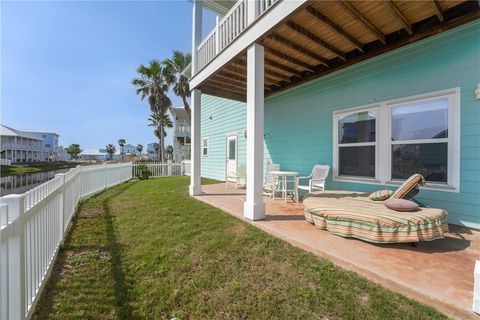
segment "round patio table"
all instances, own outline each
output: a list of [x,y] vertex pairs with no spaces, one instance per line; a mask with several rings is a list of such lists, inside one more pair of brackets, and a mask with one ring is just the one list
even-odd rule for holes
[[[297,178],[299,174],[298,172],[290,171],[271,171],[270,173],[272,174],[274,182],[274,187],[278,181],[281,186],[282,197],[286,203],[288,195],[290,193],[292,193],[294,202],[298,202],[298,180]],[[288,183],[293,184],[293,188],[289,190]],[[275,191],[273,191],[273,200],[275,200]],[[293,180],[288,179],[293,177]]]

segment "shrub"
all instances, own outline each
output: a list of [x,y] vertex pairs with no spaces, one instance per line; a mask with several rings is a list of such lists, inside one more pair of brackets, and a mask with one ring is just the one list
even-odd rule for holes
[[145,164],[141,164],[137,166],[138,171],[137,175],[136,175],[138,179],[143,180],[148,179],[152,174],[151,172]]

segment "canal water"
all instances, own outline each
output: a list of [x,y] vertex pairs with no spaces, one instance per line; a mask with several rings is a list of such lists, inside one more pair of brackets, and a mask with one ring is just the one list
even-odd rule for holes
[[4,176],[0,177],[0,196],[11,194],[20,194],[25,192],[45,182],[54,178],[55,174],[66,172],[71,169],[62,169],[60,170],[55,170],[42,172],[32,173],[21,175],[14,175]]

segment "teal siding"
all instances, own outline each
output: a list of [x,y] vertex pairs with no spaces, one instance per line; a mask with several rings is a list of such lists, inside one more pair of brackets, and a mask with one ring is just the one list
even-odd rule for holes
[[[333,112],[342,109],[457,87],[461,87],[461,134],[460,193],[423,190],[419,199],[434,207],[440,207],[449,211],[449,222],[480,228],[480,105],[473,94],[480,81],[480,21],[456,29],[349,67],[268,98],[265,104],[265,161],[272,161],[281,164],[282,169],[300,171],[303,175],[309,172],[313,164],[319,163],[332,165],[333,149]],[[202,134],[218,134],[224,142],[226,131],[246,128],[245,104],[212,97],[205,97],[203,101]],[[383,186],[354,183],[335,182],[330,179],[326,187],[333,189],[347,189],[365,191],[377,190]],[[207,159],[202,166],[203,175],[218,178],[217,171],[223,162]],[[217,126],[206,119],[208,111],[225,120]],[[217,152],[223,154],[224,162],[225,144]]]
[[238,163],[245,164],[246,146],[243,130],[246,129],[246,107],[244,103],[206,95],[202,95],[201,126],[201,134],[202,138],[208,138],[209,148],[208,156],[202,157],[201,168],[202,176],[223,181],[225,178],[226,146],[226,139],[229,134],[235,133],[238,138]]

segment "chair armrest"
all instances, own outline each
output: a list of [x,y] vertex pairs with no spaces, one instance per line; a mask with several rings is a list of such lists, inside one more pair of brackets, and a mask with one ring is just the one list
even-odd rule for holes
[[309,179],[312,177],[310,176],[301,176],[303,177],[298,177],[299,181],[301,179]]

